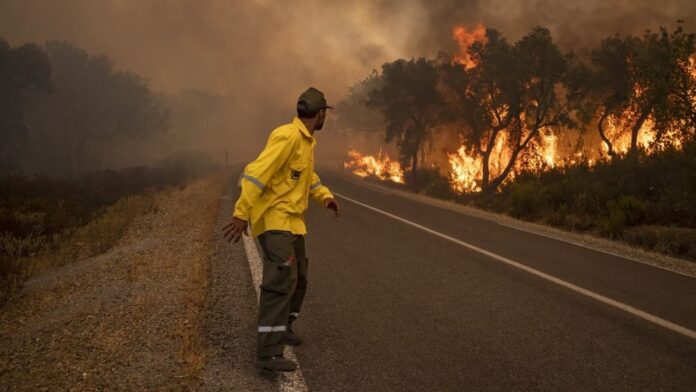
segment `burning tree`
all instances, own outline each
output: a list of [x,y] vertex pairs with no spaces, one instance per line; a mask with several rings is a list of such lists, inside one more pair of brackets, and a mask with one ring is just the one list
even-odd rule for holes
[[[399,60],[384,65],[381,74],[376,74],[357,87],[374,86],[364,103],[384,114],[387,131],[386,141],[395,140],[400,152],[401,167],[410,167],[406,179],[414,182],[419,163],[425,159],[424,142],[441,143],[438,149],[449,164],[444,175],[448,177],[455,192],[493,192],[525,170],[539,173],[552,168],[583,164],[592,166],[608,154],[610,158],[627,153],[633,156],[643,147],[649,154],[671,146],[680,150],[686,141],[696,137],[696,35],[685,33],[680,25],[671,33],[662,27],[658,32],[647,32],[640,37],[617,35],[606,39],[592,52],[587,66],[572,53],[563,54],[554,43],[548,28],[537,27],[512,45],[496,30],[477,25],[471,31],[460,25],[453,29],[453,37],[462,52],[451,56],[443,53],[435,60]],[[375,160],[381,168],[387,163],[378,155]],[[456,131],[435,133],[435,129]],[[590,136],[584,131],[596,129]]]
[[684,140],[692,139],[696,134],[696,56],[696,35],[685,33],[680,23],[673,33],[669,33],[662,27],[658,33],[646,34],[645,39],[650,49],[647,53],[648,59],[652,56],[659,57],[660,63],[658,67],[650,68],[648,74],[661,81],[658,85],[661,90],[657,99],[665,99],[665,105],[654,111],[655,123],[655,143],[680,146]]
[[[515,74],[507,69],[513,63],[511,46],[496,30],[488,29],[485,36],[487,42],[475,42],[465,49],[467,62],[456,61],[442,64],[442,85],[451,107],[449,119],[464,125],[463,134],[464,145],[474,150],[481,158],[481,188],[488,189],[490,176],[491,156],[494,150],[499,150],[498,143],[504,139],[501,133],[510,127],[512,121],[516,114],[518,96],[517,92]],[[468,189],[477,189],[478,185],[470,179]],[[473,163],[478,166],[478,162]]]
[[[552,135],[562,125],[571,125],[568,105],[560,89],[568,68],[568,56],[564,56],[552,41],[550,33],[546,28],[536,28],[512,47],[495,29],[487,29],[485,42],[476,42],[467,48],[467,58],[475,65],[468,67],[459,63],[443,65],[443,84],[447,96],[454,101],[453,119],[463,125],[463,140],[467,146],[481,156],[481,189],[485,192],[492,192],[503,183],[515,166],[517,160],[533,140],[541,140],[542,130]],[[491,173],[491,156],[498,148],[502,140],[509,150],[506,162],[496,162],[495,172]]]
[[422,58],[407,60],[401,59],[382,65],[381,82],[379,87],[371,91],[366,105],[380,110],[384,116],[386,124],[386,142],[396,141],[400,154],[400,162],[403,168],[409,166],[414,188],[418,188],[417,176],[418,164],[418,154],[422,146],[432,135],[432,131],[438,120],[438,114],[441,104],[441,97],[437,89],[438,79],[438,74],[432,61]]
[[[597,130],[606,148],[608,155],[612,157],[617,156],[607,130],[607,123],[613,118],[619,117],[628,109],[632,90],[632,82],[630,74],[630,65],[629,58],[631,41],[616,36],[602,40],[601,47],[591,53],[592,63],[596,69],[593,73],[589,71],[577,74],[576,85],[586,87],[586,104],[592,107],[589,112],[595,112],[598,118],[597,123]],[[587,120],[592,118],[591,113]]]
[[672,144],[680,139],[675,137],[694,128],[694,88],[693,61],[690,57],[696,49],[693,34],[686,35],[680,25],[671,35],[662,27],[658,33],[647,32],[641,37],[629,36],[625,37],[615,36],[603,40],[599,48],[591,53],[592,71],[586,74],[583,83],[588,87],[586,103],[596,115],[598,132],[609,156],[614,157],[619,153],[628,152],[634,156],[641,145],[647,148],[651,144]]

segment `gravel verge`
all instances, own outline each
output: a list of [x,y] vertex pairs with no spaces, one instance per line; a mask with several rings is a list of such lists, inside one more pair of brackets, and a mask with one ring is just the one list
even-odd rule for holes
[[201,371],[205,363],[205,355],[200,336],[214,226],[222,193],[231,173],[226,171],[194,182],[187,186],[158,193],[156,211],[137,218],[124,237],[110,250],[102,255],[44,272],[30,279],[20,293],[17,300],[0,310],[0,390],[12,391],[79,390],[197,390],[204,382]]
[[231,218],[233,205],[238,195],[238,188],[233,178],[228,185],[219,208],[210,267],[210,277],[206,298],[206,304],[203,325],[203,341],[206,347],[206,365],[202,372],[205,382],[202,389],[209,391],[277,391],[278,387],[276,375],[256,371],[254,366],[258,304],[252,281],[249,265],[242,241],[235,243],[227,242],[222,235],[221,229]]

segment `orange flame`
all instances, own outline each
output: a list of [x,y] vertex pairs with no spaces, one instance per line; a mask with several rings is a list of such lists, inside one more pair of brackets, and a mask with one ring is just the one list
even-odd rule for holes
[[383,158],[381,148],[376,157],[371,155],[364,156],[353,148],[348,151],[349,161],[344,162],[344,168],[351,170],[356,175],[360,177],[375,176],[379,178],[389,180],[396,183],[404,184],[404,173],[398,161],[392,161],[386,153]]
[[[608,150],[606,144],[598,140],[586,139],[575,148],[566,133],[560,134],[550,129],[541,129],[538,138],[532,140],[529,146],[519,156],[503,184],[509,183],[524,170],[538,173],[555,168],[569,166],[584,163],[592,166],[608,158],[606,154]],[[468,147],[462,141],[456,151],[446,153],[446,159],[443,163],[448,167],[442,171],[448,176],[452,190],[459,193],[481,192],[482,188],[483,172],[483,159],[476,149]],[[348,153],[350,160],[344,163],[344,167],[360,177],[373,176],[398,183],[404,183],[404,172],[398,162],[391,160],[388,155],[382,156],[381,148],[377,156],[368,155],[364,156],[352,148]],[[635,108],[630,108],[623,113],[607,118],[606,131],[615,151],[620,155],[626,154],[630,149],[631,137],[631,129],[636,119]],[[467,68],[477,67],[477,62],[466,52],[474,42],[486,42],[485,27],[479,23],[471,32],[465,26],[456,26],[453,30],[452,34],[460,49],[460,53],[453,56],[452,62],[461,64]],[[498,134],[488,163],[489,169],[489,181],[499,176],[508,164],[512,155],[511,149],[507,144],[508,134],[503,131]],[[648,117],[638,132],[637,146],[649,153],[655,153],[660,147],[655,139],[655,123],[653,118]],[[696,106],[696,56],[692,56],[682,66],[688,73],[691,79],[688,96]],[[675,129],[666,129],[663,138],[676,148],[680,148],[682,144],[678,130],[681,122],[675,125]],[[634,88],[636,96],[640,96],[645,91],[637,84]],[[529,84],[538,83],[539,79],[531,79]],[[597,149],[597,142],[602,147]],[[504,112],[508,108],[501,108]],[[453,151],[449,148],[445,151]]]
[[[456,152],[448,154],[448,160],[450,167],[449,177],[452,189],[457,192],[462,193],[476,192],[481,191],[481,184],[483,177],[483,161],[482,157],[472,151],[467,151],[466,147],[463,143]],[[495,144],[491,153],[489,160],[490,177],[495,176],[502,172],[512,156],[509,149],[506,145],[507,137],[507,133],[501,132],[496,138]]]
[[485,43],[487,40],[485,27],[481,23],[478,23],[471,32],[463,25],[455,26],[453,30],[452,35],[459,47],[461,53],[453,55],[453,62],[461,64],[466,68],[476,67],[478,65],[474,59],[473,60],[468,52],[468,48],[475,42],[480,42]]
[[[632,121],[632,115],[627,112],[622,115],[623,119],[616,116],[609,116],[607,119],[607,137],[611,140],[614,151],[621,155],[625,154],[629,151],[631,143],[631,138],[630,125]],[[649,117],[642,125],[638,132],[637,143],[638,147],[651,153],[651,146],[654,140],[654,121]],[[601,145],[603,153],[608,153],[608,146],[603,142]]]

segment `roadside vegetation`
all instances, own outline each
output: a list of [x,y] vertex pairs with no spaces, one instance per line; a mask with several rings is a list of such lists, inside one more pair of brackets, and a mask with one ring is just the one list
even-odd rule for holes
[[45,269],[92,257],[108,250],[119,240],[136,217],[157,210],[157,191],[174,186],[182,186],[195,176],[208,172],[212,166],[207,169],[198,166],[193,172],[190,168],[170,163],[156,168],[139,167],[117,171],[107,171],[88,174],[74,180],[63,180],[40,177],[29,178],[14,176],[0,177],[0,305],[4,304],[32,275]]
[[498,193],[488,196],[471,196],[470,201],[477,206],[509,214],[518,218],[544,223],[574,231],[585,232],[620,240],[633,245],[679,257],[696,260],[696,143],[691,142],[685,145],[682,151],[670,150],[658,154],[619,158],[592,166],[580,165],[564,169],[555,169],[541,173],[526,173],[507,185]]
[[358,175],[404,184],[393,184],[421,193],[462,202],[528,220],[618,240],[666,254],[696,260],[696,34],[685,31],[683,23],[677,22],[674,29],[647,30],[640,36],[609,36],[583,56],[558,47],[547,28],[537,27],[513,43],[496,29],[480,27],[470,33],[462,26],[453,31],[461,52],[453,55],[441,52],[436,58],[400,59],[387,63],[354,86],[338,108],[338,125],[351,132],[376,134],[398,154],[398,164],[352,151],[346,167]]
[[[183,92],[181,97],[154,93],[144,78],[132,72],[117,69],[107,56],[89,53],[69,42],[54,40],[42,44],[30,43],[12,46],[0,36],[0,305],[4,304],[33,274],[46,268],[65,264],[103,253],[114,245],[137,216],[156,210],[156,192],[170,186],[181,186],[198,175],[210,172],[214,165],[209,155],[195,150],[195,143],[187,139],[183,150],[175,145],[189,134],[200,140],[208,128],[221,128],[222,117],[196,111],[200,107],[211,108],[211,112],[222,112],[223,101],[202,93]],[[185,122],[189,117],[206,119],[199,123]]]
[[[591,166],[584,164],[540,172],[524,172],[495,193],[458,193],[452,190],[450,180],[435,169],[419,169],[418,179],[422,194],[509,215],[523,220],[550,225],[574,232],[585,233],[625,242],[641,248],[696,261],[696,142],[688,142],[681,150],[669,149],[657,154],[618,157],[610,161],[603,161]],[[403,190],[413,190],[408,185],[398,184],[376,176],[368,176],[368,180]]]

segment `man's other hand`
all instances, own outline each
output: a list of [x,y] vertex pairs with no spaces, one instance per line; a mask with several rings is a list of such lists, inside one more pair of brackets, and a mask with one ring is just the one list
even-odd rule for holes
[[340,212],[338,203],[332,198],[331,198],[324,200],[324,206],[325,208],[333,210],[335,214],[335,217],[338,217]]
[[247,221],[241,219],[236,217],[233,217],[231,222],[223,227],[224,236],[228,242],[234,240],[235,243],[238,242],[242,235],[242,233],[248,237],[248,231],[247,229],[248,225]]

